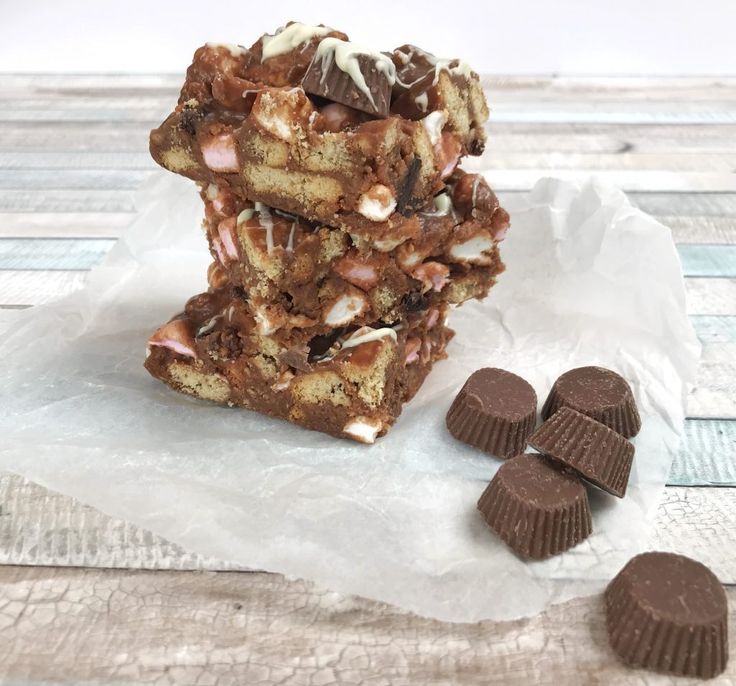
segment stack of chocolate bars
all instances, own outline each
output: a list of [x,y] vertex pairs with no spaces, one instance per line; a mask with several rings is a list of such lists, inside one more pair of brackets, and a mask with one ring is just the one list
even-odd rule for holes
[[330,434],[369,443],[386,432],[445,350],[453,332],[445,325],[449,309],[469,299],[485,297],[503,267],[497,250],[510,221],[483,177],[459,170],[461,156],[483,152],[488,111],[477,74],[459,60],[443,60],[408,44],[390,52],[377,52],[349,42],[346,35],[327,27],[291,23],[273,34],[260,37],[251,48],[209,43],[196,51],[174,112],[150,135],[151,154],[160,165],[197,182],[204,205],[204,226],[213,260],[208,272],[209,291],[190,298],[183,312],[157,330],[149,340],[147,370],[176,390],[221,403],[240,406]]

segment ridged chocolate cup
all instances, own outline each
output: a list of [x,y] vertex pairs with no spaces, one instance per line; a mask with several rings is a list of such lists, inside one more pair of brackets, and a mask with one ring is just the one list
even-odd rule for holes
[[587,416],[564,406],[542,425],[529,439],[529,444],[552,459],[574,470],[584,478],[600,488],[618,497],[625,495],[634,454],[634,446],[615,431]]
[[728,662],[727,597],[717,578],[707,567],[689,558],[671,553],[649,552],[632,558],[611,582],[605,592],[606,619],[610,645],[623,662],[627,665],[680,676],[712,678],[724,671]]
[[446,416],[446,424],[449,431],[456,439],[503,459],[522,453],[525,449],[528,438],[534,428],[536,421],[537,396],[530,384],[520,377],[505,370],[494,368],[484,368],[472,373],[454,400]]
[[568,407],[589,416],[627,438],[633,437],[640,431],[641,421],[631,388],[625,379],[615,372],[601,367],[588,366],[570,370],[559,377],[553,386],[542,410],[542,417],[545,421],[563,407]]
[[389,115],[391,92],[391,84],[385,72],[377,68],[375,57],[367,54],[355,56],[355,65],[363,78],[370,97],[357,86],[350,74],[339,67],[334,58],[334,54],[329,54],[324,60],[316,54],[307,70],[302,82],[305,92],[322,97],[372,115],[384,118]]
[[544,559],[565,551],[578,544],[591,534],[592,527],[591,514],[586,489],[577,477],[561,470],[537,454],[521,454],[509,460],[502,465],[478,501],[478,508],[486,522],[499,536],[502,540],[520,556],[529,559]]

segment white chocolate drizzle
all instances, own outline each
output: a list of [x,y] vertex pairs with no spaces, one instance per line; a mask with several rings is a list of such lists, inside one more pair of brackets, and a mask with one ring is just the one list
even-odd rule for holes
[[479,174],[473,181],[472,190],[472,197],[471,195],[472,203],[473,210],[476,206],[477,194],[480,178]]
[[262,228],[264,228],[266,232],[266,245],[268,255],[272,253],[274,245],[273,242],[273,219],[269,208],[261,202],[255,202],[255,209],[259,214],[259,222]]
[[275,35],[267,35],[262,38],[262,52],[261,63],[273,57],[290,52],[298,46],[307,42],[316,36],[323,36],[333,31],[330,27],[306,25],[298,22],[296,22],[278,31]]
[[428,108],[428,95],[426,91],[425,91],[414,98],[415,103],[422,113],[426,113]]
[[252,218],[254,214],[254,210],[252,208],[248,208],[241,211],[238,215],[237,220],[237,224],[241,224],[246,222]]
[[[396,331],[392,328],[387,328],[372,329],[369,327],[363,327],[356,332],[353,336],[342,343],[341,348],[342,350],[360,345],[381,339],[387,336],[391,337],[395,342],[397,339]],[[361,334],[360,331],[368,330]]]
[[375,101],[362,73],[358,61],[358,56],[366,56],[374,61],[376,70],[384,74],[390,86],[394,85],[396,81],[396,69],[392,60],[384,54],[356,44],[333,37],[322,39],[317,48],[314,59],[321,59],[322,79],[323,84],[330,65],[333,60],[340,70],[349,75],[358,90],[366,96],[374,108]]
[[199,338],[200,337],[209,333],[213,330],[218,320],[222,318],[223,314],[219,314],[212,317],[210,320],[197,330],[195,337]]
[[434,197],[433,203],[435,208],[434,212],[421,212],[420,214],[424,216],[434,217],[445,216],[454,211],[451,199],[447,192],[443,192]]
[[[434,77],[431,85],[435,86],[438,81],[440,72],[444,70],[453,75],[458,75],[466,78],[470,78],[472,74],[472,70],[468,64],[460,60],[454,59],[437,58],[436,56],[419,48],[413,47],[408,53],[400,52],[395,52],[404,65],[409,63],[414,54],[421,54],[434,68]],[[408,89],[426,77],[426,72],[412,82],[406,83],[397,80],[401,86]],[[454,66],[450,66],[453,62],[457,63]]]
[[291,225],[290,232],[288,238],[286,249],[287,253],[293,253],[294,245],[294,239],[297,222],[293,222]]
[[209,48],[213,49],[222,48],[228,50],[233,58],[237,58],[246,54],[247,50],[243,47],[238,45],[226,43],[212,42],[207,42],[206,45]]

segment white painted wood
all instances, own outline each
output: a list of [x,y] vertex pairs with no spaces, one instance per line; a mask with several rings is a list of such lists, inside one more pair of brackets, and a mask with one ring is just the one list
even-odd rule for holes
[[136,217],[135,212],[74,212],[66,213],[44,212],[0,212],[0,238],[56,238],[60,237],[79,238],[118,238]]
[[[0,645],[0,678],[9,683],[93,683],[280,684],[293,686],[325,684],[443,685],[616,684],[674,685],[690,682],[629,669],[619,664],[608,646],[603,605],[597,595],[554,606],[538,617],[502,623],[449,624],[402,613],[394,607],[354,597],[347,597],[275,575],[258,574],[54,569],[6,567],[0,569],[0,620],[4,638]],[[728,684],[736,680],[736,660],[731,660],[723,677],[710,683]],[[736,603],[736,591],[728,589],[730,604]],[[729,627],[732,634],[735,626],[732,612]]]
[[51,302],[75,291],[83,286],[89,271],[40,271],[18,270],[16,271],[0,271],[0,302],[6,305],[36,305]]
[[716,278],[691,278],[686,280],[686,289],[688,313],[694,315],[731,315],[736,314],[736,279]]
[[[0,472],[0,564],[17,564],[21,565],[186,570],[227,570],[240,568],[227,561],[203,557],[126,522],[111,517],[68,496],[50,491],[19,476]],[[690,555],[710,566],[724,583],[736,584],[736,568],[733,564],[733,537],[736,530],[736,488],[692,488],[672,486],[666,488],[651,538],[651,547]]]
[[[454,626],[424,620],[369,601],[342,597],[273,575],[108,571],[101,567],[179,570],[232,570],[226,562],[208,559],[13,475],[0,475],[0,564],[41,565],[46,569],[0,567],[0,681],[211,681],[250,683],[283,677],[284,683],[366,682],[379,683],[642,683],[644,676],[620,669],[606,649],[599,604],[581,599],[521,623]],[[676,242],[694,247],[681,252],[689,269],[703,274],[728,274],[727,253],[704,250],[696,244],[734,244],[736,235],[736,79],[502,78],[487,79],[493,112],[487,155],[470,163],[491,171],[502,200],[532,185],[541,174],[575,175],[596,172],[632,191],[633,202],[671,227]],[[149,167],[148,132],[175,102],[182,75],[156,76],[0,76],[0,206],[0,237],[117,237],[134,217],[133,190]],[[689,312],[705,316],[694,320],[704,346],[698,381],[688,401],[689,420],[686,444],[676,460],[670,481],[678,484],[735,482],[736,422],[707,420],[711,417],[736,417],[736,367],[732,320],[721,315],[736,315],[736,278],[695,278],[686,280]],[[683,552],[711,565],[724,581],[736,583],[733,551],[736,546],[736,488],[666,488],[651,546]],[[53,300],[83,285],[85,271],[4,271],[0,271],[0,307],[32,305]],[[53,243],[40,252],[46,265],[71,265],[78,247]],[[3,254],[7,264],[32,264],[24,243],[15,254]],[[92,570],[50,568],[56,565],[97,567]],[[669,679],[647,678],[646,683],[670,683]]]

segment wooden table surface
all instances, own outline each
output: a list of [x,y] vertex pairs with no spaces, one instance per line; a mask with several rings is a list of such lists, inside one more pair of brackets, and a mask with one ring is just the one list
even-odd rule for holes
[[[0,475],[0,683],[67,683],[96,682],[232,684],[596,684],[687,683],[620,667],[607,645],[599,597],[587,597],[556,606],[538,617],[503,623],[449,624],[413,616],[392,607],[264,573],[248,573],[225,562],[201,557],[117,519],[9,473]],[[726,585],[731,604],[731,635],[736,635],[736,277],[736,78],[610,78],[490,77],[485,80],[492,109],[488,152],[464,167],[485,172],[502,199],[527,190],[544,174],[576,179],[595,173],[628,191],[634,203],[671,228],[684,267],[689,312],[704,348],[696,386],[689,395],[686,440],[674,463],[652,535],[651,547],[686,553],[708,564]],[[176,97],[181,76],[0,75],[0,288],[0,308],[23,308],[51,301],[82,286],[90,268],[101,259],[134,218],[133,192],[155,167],[147,152],[147,133],[168,112]],[[724,677],[711,683],[736,683],[736,654]]]

